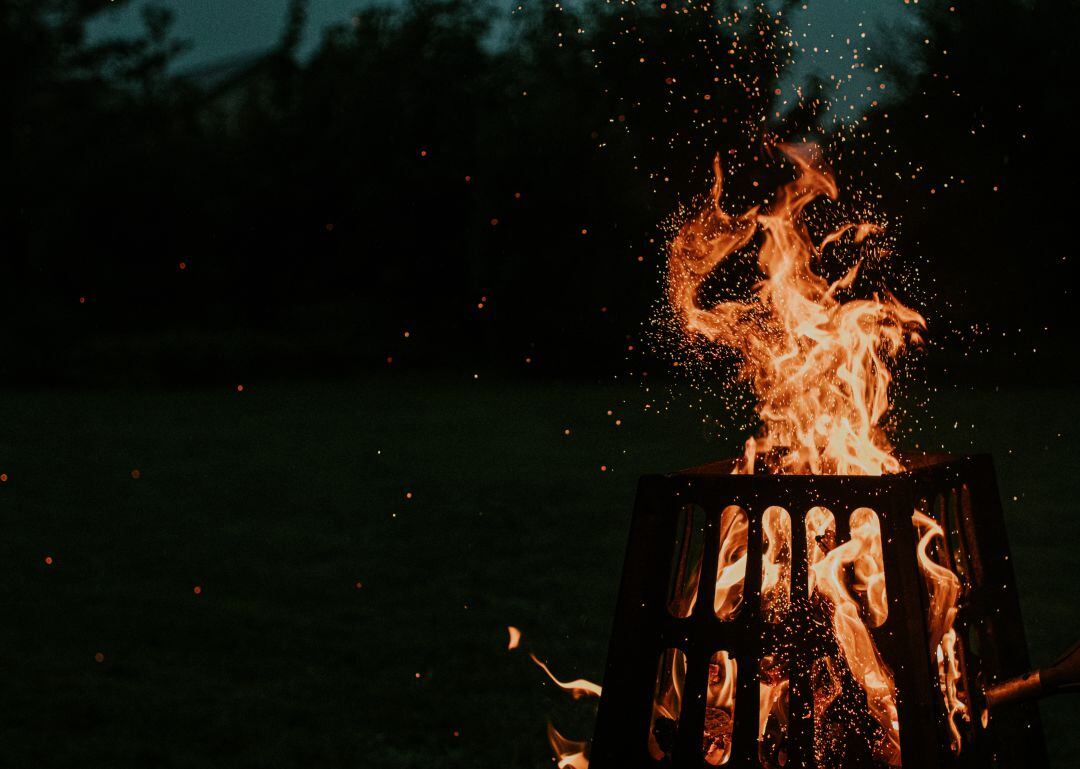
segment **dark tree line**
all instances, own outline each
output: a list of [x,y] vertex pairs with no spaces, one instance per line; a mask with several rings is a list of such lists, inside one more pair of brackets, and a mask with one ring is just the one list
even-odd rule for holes
[[[746,13],[736,29],[715,20],[738,3],[587,4],[575,12],[550,4],[529,4],[510,18],[469,0],[415,0],[395,10],[370,4],[327,34],[312,57],[297,58],[306,4],[293,1],[278,46],[262,55],[187,73],[173,63],[183,47],[171,37],[167,12],[148,9],[141,39],[90,44],[85,31],[87,21],[119,4],[101,0],[14,0],[0,8],[0,58],[6,77],[0,145],[0,276],[8,381],[94,378],[213,379],[274,373],[311,374],[358,368],[441,365],[556,370],[613,369],[657,301],[664,219],[707,187],[711,155],[733,147],[732,167],[752,160],[754,131],[794,135],[811,131],[816,120],[811,97],[778,121],[771,97],[784,72],[783,35],[774,19],[757,10]],[[1005,275],[1029,305],[1037,293],[1022,280],[1050,282],[1048,296],[1061,296],[1071,246],[1044,225],[1071,200],[1059,149],[1044,157],[1068,99],[1050,85],[1050,73],[1066,63],[1045,36],[1065,36],[1019,0],[994,0],[996,13],[924,11],[928,44],[887,120],[897,152],[882,160],[887,202],[903,218],[910,247],[927,250],[947,292],[966,286],[942,311],[959,325],[1000,312],[1003,285],[986,269],[986,255],[1024,254]],[[926,193],[928,179],[965,177],[948,195]],[[888,183],[910,175],[910,161],[921,167],[918,183]],[[926,131],[917,115],[932,112],[936,127]]]

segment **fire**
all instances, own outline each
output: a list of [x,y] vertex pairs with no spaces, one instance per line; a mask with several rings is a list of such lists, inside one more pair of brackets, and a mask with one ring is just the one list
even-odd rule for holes
[[[791,527],[790,516],[782,507],[772,506],[764,511],[762,519],[763,536],[761,599],[763,616],[767,622],[777,624],[783,622],[785,615],[791,608]],[[759,675],[759,724],[758,735],[760,764],[765,767],[782,767],[786,763],[789,681],[785,663],[779,655],[768,654],[761,661]]]
[[675,649],[669,649],[663,655],[658,673],[647,746],[650,757],[660,761],[668,755],[674,740],[675,730],[681,713],[682,699],[686,673],[686,659],[684,653]]
[[765,510],[762,520],[762,524],[765,537],[762,559],[762,578],[761,589],[763,614],[769,622],[778,623],[790,606],[791,537],[790,518],[782,508],[773,506]]
[[[589,761],[586,751],[587,741],[572,740],[565,737],[549,722],[547,728],[548,739],[553,752],[558,769],[588,769]],[[603,689],[598,685],[585,679],[578,679],[568,682],[563,682],[555,676],[548,666],[533,653],[529,653],[529,657],[547,676],[559,688],[570,693],[575,700],[585,697],[600,697]],[[520,647],[522,632],[514,626],[508,626],[510,638],[508,649],[512,651]]]
[[935,562],[929,555],[930,544],[937,538],[944,544],[944,531],[937,522],[916,509],[912,520],[920,539],[917,549],[918,560],[925,582],[929,599],[928,616],[929,648],[937,663],[939,687],[945,703],[951,735],[951,747],[954,753],[960,754],[962,743],[961,734],[957,725],[957,719],[970,720],[967,704],[960,696],[962,678],[956,632],[953,626],[957,612],[957,603],[961,586],[959,578],[951,571]]
[[[822,196],[835,200],[839,190],[813,144],[780,144],[776,147],[799,169],[797,179],[779,188],[773,205],[763,213],[757,206],[735,217],[721,209],[722,171],[717,157],[711,205],[685,223],[669,247],[667,297],[686,332],[733,349],[740,355],[739,376],[750,383],[756,397],[763,430],[747,443],[743,472],[753,472],[756,457],[775,448],[785,450],[770,469],[786,473],[879,475],[902,470],[880,425],[889,408],[890,363],[910,345],[920,343],[925,320],[888,293],[868,299],[841,301],[837,296],[852,287],[861,265],[856,264],[841,278],[831,283],[813,271],[825,248],[849,235],[859,244],[879,229],[869,224],[845,224],[815,244],[802,218],[807,205]],[[760,231],[762,237],[757,260],[762,276],[748,301],[723,301],[704,308],[698,295],[706,278],[731,255],[749,244]]]
[[[890,407],[891,364],[909,347],[920,344],[925,320],[886,291],[863,299],[841,299],[856,283],[861,261],[831,282],[815,271],[826,249],[845,238],[861,244],[880,229],[870,224],[844,224],[815,242],[804,220],[807,207],[818,198],[838,199],[838,187],[814,144],[779,144],[775,147],[796,166],[797,178],[779,188],[772,205],[732,216],[721,207],[723,173],[717,158],[711,204],[681,227],[668,252],[667,297],[685,333],[736,351],[739,375],[753,390],[762,427],[747,443],[739,472],[753,473],[759,458],[772,473],[803,474],[880,475],[902,471],[882,426]],[[899,730],[894,677],[880,657],[869,629],[883,624],[888,610],[878,516],[865,507],[851,514],[851,540],[838,545],[833,515],[821,507],[807,511],[809,597],[831,614],[830,623],[840,657],[866,696],[867,710],[879,727],[873,750],[878,762],[900,765]],[[762,612],[768,621],[779,622],[790,606],[790,518],[777,507],[763,514]],[[773,658],[760,675],[759,734],[763,761],[767,748],[780,756],[787,718],[788,677],[780,661]],[[748,298],[707,303],[701,295],[704,282],[734,254],[756,241],[759,279]],[[843,684],[834,660],[823,658],[815,667],[815,711],[822,719]],[[769,723],[776,723],[771,745],[764,743]]]
[[[881,547],[880,527],[876,514],[868,508],[858,508],[850,516],[851,539],[826,553],[812,566],[814,589],[832,605],[832,630],[851,674],[865,692],[870,713],[881,728],[883,736],[873,747],[875,759],[891,766],[900,766],[899,720],[896,702],[896,690],[893,675],[881,658],[862,616],[864,608],[873,626],[881,625],[888,612]],[[850,591],[845,576],[850,568],[854,576]],[[862,597],[861,603],[852,592]]]
[[[720,620],[732,620],[742,607],[747,557],[748,520],[745,512],[737,506],[727,506],[720,516],[720,547],[714,593],[713,610]],[[703,750],[706,762],[711,765],[722,765],[730,759],[737,669],[736,661],[724,650],[715,654],[710,662],[706,704],[706,721],[703,733]],[[649,754],[656,760],[662,760],[670,753],[681,711],[686,672],[686,656],[681,650],[669,649],[664,654],[658,671],[648,743]],[[697,571],[685,571],[687,552],[685,548],[679,555],[683,569],[668,608],[674,616],[685,617],[690,615],[696,603],[698,580]]]
[[555,757],[558,769],[588,769],[589,761],[585,754],[586,742],[582,741],[569,740],[559,733],[555,727],[549,723],[547,729],[548,739]]
[[714,598],[714,611],[721,620],[734,618],[742,604],[745,579],[748,527],[747,516],[738,507],[727,507],[721,515],[720,550]]
[[[565,737],[549,722],[547,729],[548,738],[559,769],[588,769],[589,761],[586,753],[587,741],[572,740]],[[550,680],[563,690],[569,692],[575,700],[588,696],[600,698],[602,692],[602,687],[583,678],[568,682],[563,682],[557,678],[546,664],[530,653],[529,658],[548,675]]]
[[[797,168],[796,179],[780,187],[771,206],[731,216],[721,208],[722,172],[717,160],[711,205],[684,224],[670,246],[667,297],[686,333],[735,350],[740,376],[756,394],[761,430],[747,442],[738,473],[754,473],[756,463],[775,474],[880,475],[904,470],[885,433],[882,423],[890,408],[891,365],[910,347],[921,344],[925,320],[886,291],[861,299],[844,299],[859,275],[861,261],[831,282],[816,272],[825,250],[845,238],[859,245],[879,231],[873,224],[845,224],[815,242],[803,218],[808,206],[819,198],[838,199],[838,187],[814,145],[775,145]],[[783,624],[797,611],[817,613],[808,632],[826,634],[821,653],[810,663],[815,753],[819,765],[831,765],[830,750],[844,764],[849,738],[858,733],[868,737],[861,753],[878,765],[901,766],[897,689],[893,673],[879,654],[872,630],[886,623],[889,611],[881,528],[877,514],[866,506],[853,511],[848,520],[849,540],[840,543],[834,513],[820,506],[805,512],[807,593],[792,593],[792,516],[780,506],[762,512],[761,615],[768,623]],[[913,519],[921,537],[918,554],[930,598],[930,648],[938,662],[939,681],[953,733],[953,750],[961,749],[956,718],[967,718],[954,623],[960,580],[928,555],[932,540],[945,535],[935,522],[917,511]],[[787,648],[767,649],[758,669],[758,760],[766,768],[786,766],[792,657]],[[750,525],[746,511],[731,505],[722,511],[715,536],[720,540],[712,609],[720,622],[735,618],[743,606]],[[716,651],[709,665],[701,749],[706,765],[719,766],[731,761],[738,665],[728,651]],[[669,760],[681,718],[688,658],[681,649],[667,648],[659,658],[647,744],[648,754],[656,761]],[[702,549],[689,546],[696,525],[688,517],[683,527],[684,546],[676,556],[667,610],[678,619],[707,609],[697,605],[700,581],[713,579],[702,571]],[[701,296],[704,283],[717,267],[756,239],[759,279],[748,298],[708,303]],[[559,768],[588,769],[586,743],[569,740],[549,725],[548,734]],[[561,682],[541,660],[529,655],[556,685],[576,698],[601,695],[600,687],[583,679]],[[521,636],[510,627],[510,649],[518,645]]]
[[836,536],[835,525],[835,520],[831,512],[825,508],[816,505],[808,511],[806,516],[808,583],[808,595],[813,595],[816,584],[816,566],[835,545]]
[[547,665],[537,658],[534,654],[530,653],[529,656],[532,661],[545,672],[550,679],[560,688],[570,693],[574,700],[587,696],[601,697],[602,689],[599,685],[584,679],[579,679],[569,682],[564,682],[560,680],[555,676]]
[[780,660],[775,655],[766,655],[761,661],[759,680],[759,759],[763,768],[783,767],[786,763],[787,744],[786,740],[789,709],[789,679]]
[[709,678],[706,703],[706,712],[703,742],[706,763],[713,766],[725,764],[731,757],[737,666],[736,662],[725,650],[715,653],[709,667]]

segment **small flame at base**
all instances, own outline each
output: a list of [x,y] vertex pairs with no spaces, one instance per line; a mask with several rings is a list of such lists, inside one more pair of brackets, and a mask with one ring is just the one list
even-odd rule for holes
[[585,754],[586,742],[570,740],[561,735],[549,721],[547,729],[548,739],[554,754],[558,769],[588,769],[589,761]]
[[850,517],[851,539],[825,554],[812,567],[814,588],[832,605],[832,630],[850,673],[865,692],[868,710],[880,727],[884,736],[873,747],[875,759],[891,766],[900,766],[899,719],[896,702],[896,688],[892,673],[882,660],[862,615],[860,604],[848,589],[846,575],[850,567],[853,576],[851,589],[862,597],[867,615],[874,626],[882,624],[888,613],[881,545],[880,526],[876,514],[868,508],[857,508]]
[[[548,739],[559,769],[588,769],[589,760],[586,754],[587,742],[571,740],[565,737],[549,722],[547,728]],[[598,685],[585,679],[576,679],[565,683],[554,675],[548,666],[533,653],[529,653],[529,657],[547,676],[559,688],[570,693],[575,700],[585,697],[600,697],[603,689]],[[522,637],[521,631],[517,627],[507,626],[510,638],[508,648],[513,650],[519,647]]]

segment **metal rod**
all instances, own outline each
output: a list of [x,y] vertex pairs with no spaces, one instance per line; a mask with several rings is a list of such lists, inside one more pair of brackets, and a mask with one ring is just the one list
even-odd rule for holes
[[1014,703],[1028,701],[1060,693],[1080,692],[1080,641],[1068,650],[1052,665],[1029,672],[1019,677],[1007,680],[986,690],[985,694],[987,705],[991,709]]

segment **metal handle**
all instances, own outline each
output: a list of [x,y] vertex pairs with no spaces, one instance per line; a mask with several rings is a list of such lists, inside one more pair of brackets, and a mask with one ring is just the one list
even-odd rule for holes
[[1080,641],[1069,649],[1052,665],[1031,671],[1022,676],[1007,680],[988,688],[985,693],[987,707],[992,709],[1013,703],[1028,701],[1060,693],[1080,692]]

